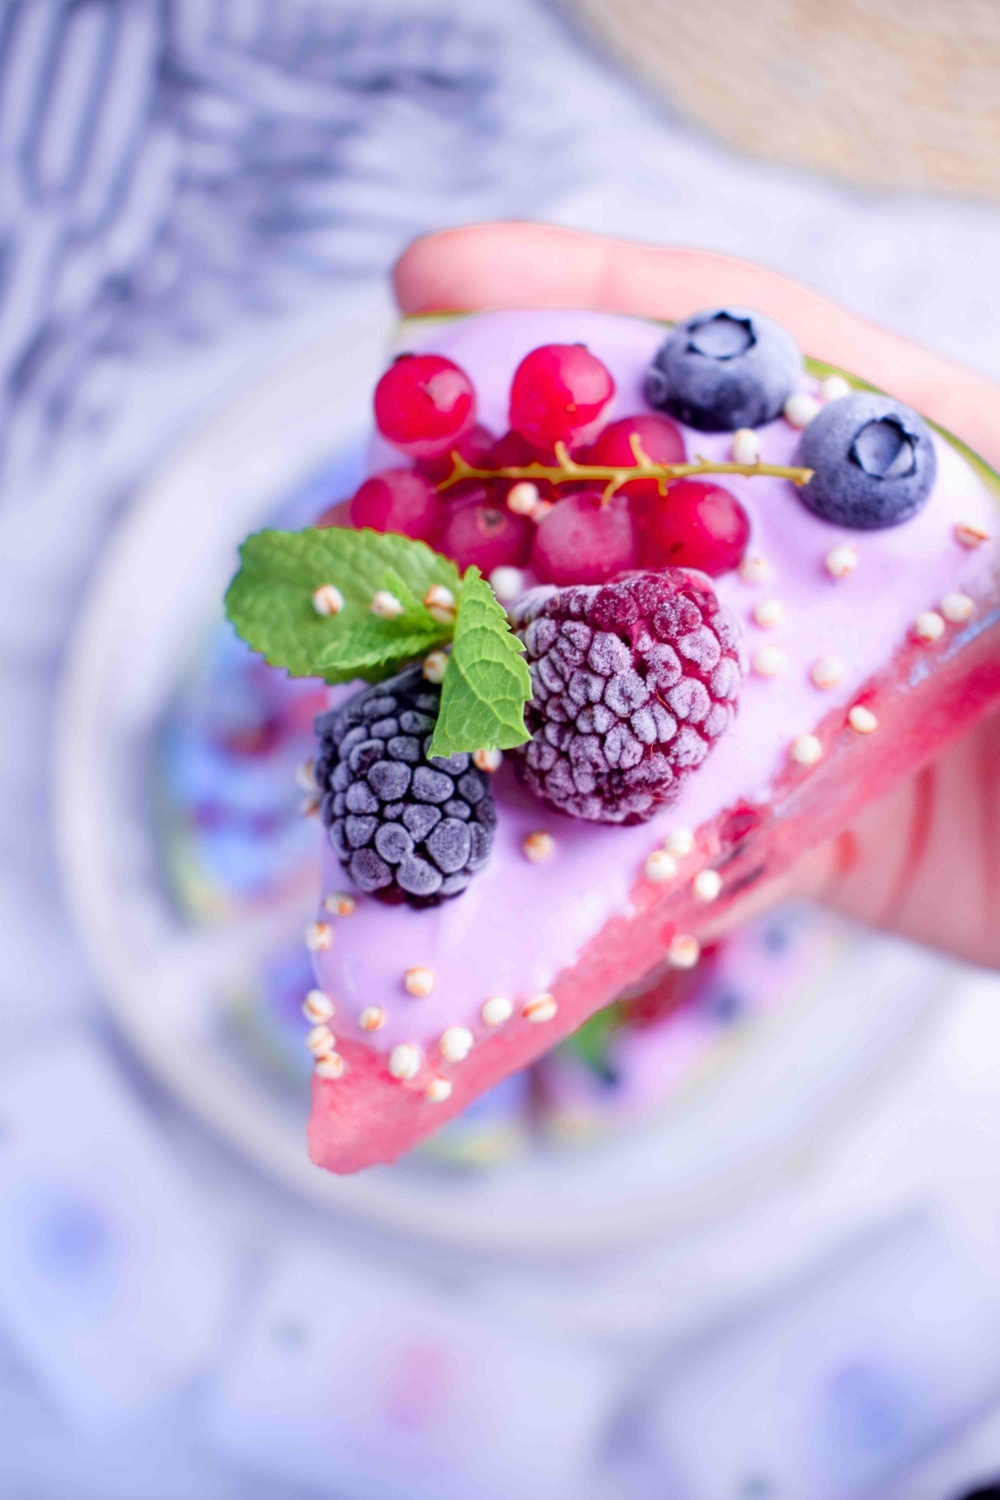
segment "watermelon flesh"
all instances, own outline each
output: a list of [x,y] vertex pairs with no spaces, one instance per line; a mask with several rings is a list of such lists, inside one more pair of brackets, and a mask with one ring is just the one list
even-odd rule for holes
[[[492,779],[499,821],[491,863],[459,898],[423,912],[360,898],[351,916],[337,917],[321,902],[317,918],[330,926],[331,946],[315,955],[317,983],[336,1008],[330,1023],[344,1067],[339,1078],[315,1076],[308,1148],[315,1163],[341,1173],[396,1159],[506,1075],[530,1063],[622,991],[694,947],[674,941],[713,935],[756,909],[804,852],[842,830],[868,801],[887,792],[1000,702],[1000,550],[996,541],[1000,480],[947,436],[937,433],[938,475],[931,498],[916,518],[883,532],[847,531],[813,517],[786,480],[725,478],[751,518],[751,551],[769,563],[767,579],[748,584],[735,571],[715,581],[720,600],[744,622],[748,650],[773,643],[787,655],[787,670],[775,678],[747,676],[736,723],[686,785],[678,801],[642,827],[602,827],[554,813],[521,787],[508,763]],[[612,369],[619,392],[613,417],[646,410],[641,376],[664,333],[661,324],[610,315],[548,311],[478,314],[406,338],[406,348],[434,348],[461,363],[476,384],[481,419],[496,432],[504,430],[509,379],[521,356],[541,343],[584,341]],[[913,621],[953,592],[972,598],[975,611],[929,646],[914,639]],[[694,838],[673,879],[656,883],[645,873],[648,856],[682,830]],[[781,418],[759,430],[765,460],[790,463],[799,435]],[[322,899],[351,890],[348,878],[324,837]],[[689,454],[728,459],[730,436],[684,431]],[[829,550],[846,542],[856,549],[859,564],[850,576],[833,580],[823,564]],[[843,679],[830,691],[813,685],[809,667],[830,652],[844,663]],[[439,1038],[452,1026],[468,1029],[474,1044],[462,1062],[447,1062]],[[763,597],[782,600],[784,623],[767,631],[753,624],[751,610]],[[555,853],[541,865],[524,859],[523,840],[538,829],[552,834]],[[403,1082],[390,1073],[389,1058],[400,1043],[416,1048],[420,1068]],[[404,988],[404,971],[419,964],[435,976],[432,993],[417,999]],[[691,882],[708,865],[722,877],[721,894],[710,903],[698,899]],[[817,737],[823,753],[813,765],[797,765],[788,750],[803,733]],[[487,1025],[482,1006],[495,995],[509,999],[513,1013],[502,1025]],[[863,736],[848,726],[847,712],[859,703],[876,716],[877,729]],[[375,1033],[362,1031],[358,1015],[373,1004],[385,1011],[385,1025]],[[960,525],[984,531],[988,540],[971,549],[955,539]],[[376,441],[370,458],[373,470],[399,461]]]

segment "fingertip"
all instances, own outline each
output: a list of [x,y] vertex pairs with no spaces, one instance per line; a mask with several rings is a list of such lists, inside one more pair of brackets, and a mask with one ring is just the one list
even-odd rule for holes
[[392,273],[395,296],[400,310],[404,315],[415,314],[431,310],[440,305],[435,302],[436,289],[442,285],[442,266],[449,264],[453,242],[470,233],[467,228],[443,230],[420,236],[409,244],[397,260]]
[[436,232],[414,241],[403,253],[394,270],[395,292],[403,314],[443,311],[555,306],[588,307],[600,304],[597,292],[614,243],[601,237],[532,221],[498,221]]

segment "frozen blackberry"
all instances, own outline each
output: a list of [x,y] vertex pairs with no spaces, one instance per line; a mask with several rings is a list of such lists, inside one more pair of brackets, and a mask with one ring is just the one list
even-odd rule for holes
[[516,607],[515,628],[524,642],[533,691],[525,716],[532,739],[518,754],[518,767],[527,786],[559,810],[596,822],[633,824],[644,822],[677,797],[682,785],[733,720],[744,668],[741,634],[735,618],[721,607],[707,576],[684,568],[628,573],[610,584],[531,590]]
[[490,856],[496,813],[485,776],[466,754],[429,758],[429,749],[440,702],[440,689],[424,680],[419,666],[412,666],[390,679],[370,687],[315,720],[320,743],[315,772],[322,799],[322,813],[333,847],[358,888],[386,902],[428,907],[460,893]]
[[765,315],[739,306],[700,311],[676,325],[658,350],[647,373],[645,393],[651,407],[668,411],[684,423],[704,431],[733,431],[742,427],[754,428],[777,417],[801,377],[802,359],[794,340],[786,330]]

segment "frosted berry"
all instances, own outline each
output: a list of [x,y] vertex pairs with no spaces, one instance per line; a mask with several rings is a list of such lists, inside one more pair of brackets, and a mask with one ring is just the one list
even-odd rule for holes
[[322,798],[321,810],[333,847],[358,888],[385,902],[429,906],[459,894],[489,858],[496,818],[486,775],[476,767],[467,753],[429,759],[428,752],[440,702],[440,689],[425,680],[418,664],[386,681],[370,687],[315,720],[320,744],[314,773]]
[[557,809],[590,820],[608,823],[645,823],[659,808],[672,801],[733,719],[744,668],[740,629],[734,617],[721,607],[710,583],[703,575],[670,567],[660,572],[637,572],[606,585],[531,590],[514,608],[515,627],[525,646],[533,693],[524,713],[532,740],[516,753],[519,771],[528,786]]
[[350,521],[355,528],[369,528],[381,532],[394,532],[429,542],[437,541],[446,513],[444,505],[430,481],[416,470],[398,468],[382,471],[363,482],[350,502]]
[[865,530],[891,527],[910,519],[928,499],[937,473],[936,452],[928,426],[915,411],[893,398],[871,392],[855,392],[825,405],[801,435],[795,461],[815,471],[812,479],[798,491],[801,500],[818,516],[838,525]]
[[671,482],[665,496],[633,503],[639,530],[639,558],[642,565],[649,567],[677,566],[695,568],[715,577],[737,567],[744,557],[750,534],[750,526],[746,511],[729,491],[716,484],[689,479]]
[[395,446],[413,458],[429,458],[445,452],[473,425],[475,418],[475,394],[469,377],[452,361],[439,354],[404,354],[398,357],[378,382],[374,397],[375,418],[378,430]]
[[604,504],[599,490],[568,495],[559,501],[537,526],[531,557],[532,568],[543,581],[560,585],[575,583],[600,583],[625,570],[635,566],[637,558],[637,535],[628,500],[617,494]]
[[[660,414],[639,414],[618,420],[605,427],[586,451],[579,455],[580,461],[597,465],[632,466],[635,461],[630,439],[636,437],[645,456],[659,463],[681,463],[686,461],[685,444],[680,430],[672,419]],[[629,481],[617,492],[633,500],[655,500],[658,495],[656,479]]]
[[[495,444],[494,436],[484,425],[477,423],[439,455],[417,461],[416,468],[436,486],[452,473],[451,451],[456,451],[473,467],[483,468],[491,466],[490,456]],[[446,490],[442,496],[447,502],[456,499],[471,485],[480,481],[465,481]]]
[[437,545],[440,551],[453,559],[461,572],[474,563],[487,578],[495,568],[508,566],[519,567],[527,562],[535,528],[531,521],[494,502],[492,497],[484,498],[480,489],[480,498],[467,498],[447,508],[447,517]]
[[675,326],[657,352],[647,374],[645,394],[651,406],[668,411],[684,423],[704,431],[734,431],[741,428],[753,428],[777,417],[801,378],[802,358],[795,341],[785,329],[764,315],[736,306],[700,311]]
[[515,371],[510,390],[510,420],[512,428],[531,443],[544,448],[559,440],[581,439],[603,416],[615,392],[614,382],[608,368],[582,344],[552,344],[536,348],[523,359]]

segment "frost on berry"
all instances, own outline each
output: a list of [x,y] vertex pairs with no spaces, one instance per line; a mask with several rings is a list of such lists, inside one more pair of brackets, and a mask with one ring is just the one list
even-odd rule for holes
[[708,578],[686,569],[628,573],[609,585],[530,590],[515,607],[514,623],[525,645],[533,693],[525,713],[532,740],[516,755],[521,776],[536,793],[562,811],[600,822],[633,823],[645,821],[677,796],[684,780],[701,762],[732,721],[743,674],[742,641],[738,623],[720,607]]
[[424,680],[420,667],[414,665],[387,682],[365,690],[316,721],[321,745],[314,772],[322,797],[322,811],[333,847],[359,889],[381,900],[425,906],[459,894],[489,858],[496,815],[485,777],[467,754],[431,758],[429,752],[441,691]]

